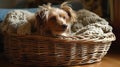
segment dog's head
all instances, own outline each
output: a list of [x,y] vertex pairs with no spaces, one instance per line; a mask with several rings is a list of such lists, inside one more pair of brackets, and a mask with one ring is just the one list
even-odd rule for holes
[[[61,35],[62,34],[69,28],[70,24],[76,20],[76,15],[72,9],[72,8],[67,5],[66,2],[60,5],[62,6],[59,8],[53,7],[52,8],[50,3],[47,5],[39,6],[41,7],[40,12],[39,10],[36,14],[36,18],[37,22],[36,24],[38,28],[37,30],[41,33],[45,33],[43,32],[48,33],[54,35]],[[41,30],[42,28],[42,32]]]

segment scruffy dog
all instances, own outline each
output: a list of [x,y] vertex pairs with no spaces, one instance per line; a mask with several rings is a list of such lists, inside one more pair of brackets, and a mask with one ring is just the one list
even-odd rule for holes
[[58,35],[62,35],[60,34],[66,35],[66,32],[68,34],[70,32],[69,27],[70,29],[70,24],[77,19],[75,19],[76,16],[74,12],[71,7],[69,7],[66,3],[62,3],[60,8],[51,7],[51,4],[41,6],[42,9],[36,13],[36,17],[37,23],[35,27],[39,27],[36,29],[41,32],[40,33],[44,34],[49,33],[47,34]]
[[3,27],[2,31],[10,34],[13,33],[17,33],[19,35],[23,35],[35,33],[35,34],[44,35],[48,35],[52,36],[61,35],[67,36],[70,32],[70,27],[73,21],[74,22],[76,19],[76,15],[72,9],[72,8],[68,6],[67,2],[63,2],[65,3],[61,4],[60,8],[53,7],[52,8],[50,3],[46,5],[40,6],[40,8],[36,13],[32,13],[24,10],[15,10],[7,14],[7,15],[2,25]]

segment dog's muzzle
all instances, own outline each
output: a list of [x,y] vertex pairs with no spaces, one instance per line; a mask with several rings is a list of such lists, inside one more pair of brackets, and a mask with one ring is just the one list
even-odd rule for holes
[[63,24],[62,27],[64,29],[68,28],[67,27],[67,25]]

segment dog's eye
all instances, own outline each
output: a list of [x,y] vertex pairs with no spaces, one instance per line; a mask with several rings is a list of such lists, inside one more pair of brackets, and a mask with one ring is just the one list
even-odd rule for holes
[[61,15],[58,16],[64,19],[66,19],[66,17]]
[[66,19],[65,15],[64,17],[63,15],[63,19]]
[[63,16],[59,14],[59,17],[61,17]]

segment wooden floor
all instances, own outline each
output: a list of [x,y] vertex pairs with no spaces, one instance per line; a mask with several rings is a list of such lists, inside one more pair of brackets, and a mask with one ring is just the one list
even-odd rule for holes
[[[70,66],[73,67],[120,67],[120,54],[107,54],[103,59],[101,62],[92,64],[85,65],[79,66]],[[4,59],[5,58],[0,57],[0,67],[27,67],[25,66],[20,66],[6,62]]]
[[101,62],[87,65],[79,66],[71,66],[74,67],[120,67],[120,55],[106,55]]

